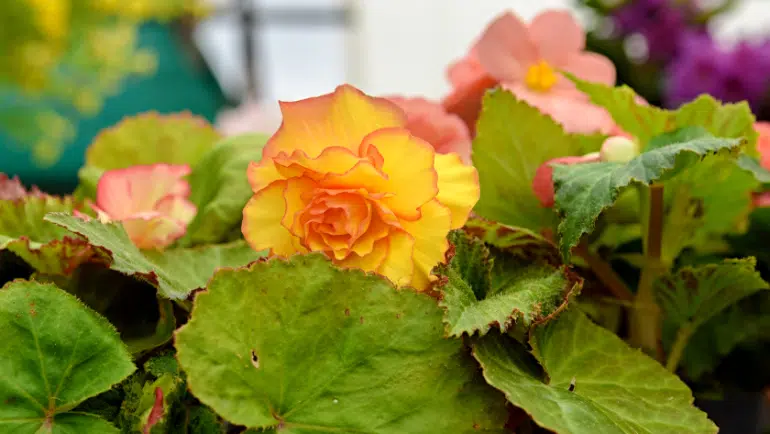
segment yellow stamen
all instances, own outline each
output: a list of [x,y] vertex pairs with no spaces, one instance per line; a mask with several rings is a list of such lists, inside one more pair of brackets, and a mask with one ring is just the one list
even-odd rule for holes
[[525,82],[528,87],[533,90],[543,92],[550,90],[557,81],[558,77],[551,66],[546,61],[542,60],[529,67],[525,78]]

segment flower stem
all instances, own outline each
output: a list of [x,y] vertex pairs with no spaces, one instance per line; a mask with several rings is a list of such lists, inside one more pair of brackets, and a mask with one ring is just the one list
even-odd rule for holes
[[575,254],[584,260],[602,283],[610,290],[615,297],[621,300],[628,301],[633,300],[633,294],[608,263],[591,251],[586,244],[581,243],[575,250]]
[[678,330],[676,338],[672,346],[666,361],[666,368],[671,372],[675,372],[681,359],[684,350],[693,332],[693,327],[689,323],[684,325]]
[[663,361],[663,353],[660,344],[660,311],[655,299],[654,284],[657,278],[666,271],[661,260],[664,207],[663,185],[657,184],[651,184],[648,190],[648,206],[641,208],[647,211],[646,218],[645,259],[641,274],[638,290],[634,302],[634,309],[631,313],[631,321],[630,340],[632,344],[641,348],[645,351]]

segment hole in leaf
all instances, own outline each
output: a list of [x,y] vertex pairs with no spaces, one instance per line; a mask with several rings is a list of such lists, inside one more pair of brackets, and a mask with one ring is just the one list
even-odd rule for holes
[[255,351],[256,350],[251,350],[251,361],[253,366],[257,369],[259,369],[260,365],[259,364],[259,360],[258,356]]

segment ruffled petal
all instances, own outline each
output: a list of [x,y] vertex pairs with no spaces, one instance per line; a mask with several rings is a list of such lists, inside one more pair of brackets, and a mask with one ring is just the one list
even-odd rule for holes
[[435,168],[438,175],[438,187],[439,191],[436,199],[450,210],[452,219],[451,224],[451,229],[458,229],[465,224],[471,211],[478,201],[480,196],[480,188],[477,170],[471,166],[464,164],[456,154],[435,154]]
[[436,200],[432,200],[421,207],[421,218],[415,221],[401,221],[403,229],[414,238],[414,248],[412,258],[414,265],[414,273],[410,285],[420,291],[426,290],[435,278],[431,273],[432,269],[445,259],[445,255],[449,245],[447,238],[451,225],[451,213],[448,207],[443,205]]
[[434,166],[435,151],[428,143],[414,136],[404,129],[398,128],[377,130],[366,137],[362,143],[361,153],[365,155],[370,147],[376,148],[383,158],[382,172],[387,174],[387,178],[376,190],[370,189],[371,193],[387,193],[380,201],[400,218],[413,220],[420,217],[419,207],[434,198],[438,192],[437,175]]
[[381,128],[404,126],[405,117],[402,111],[395,105],[383,98],[370,97],[350,85],[341,85],[333,93],[294,102],[280,102],[283,121],[277,132],[270,138],[263,151],[264,157],[273,157],[282,152],[290,154],[297,150],[302,150],[311,158],[315,158],[326,149],[332,147],[343,147],[357,152],[362,139],[371,132]]
[[246,240],[253,249],[258,251],[269,249],[272,255],[287,257],[295,253],[304,253],[308,251],[300,246],[298,240],[281,222],[287,209],[285,197],[287,181],[276,181],[255,194],[246,205],[243,211],[242,232]]
[[182,178],[191,172],[189,165],[153,164],[155,165],[144,165],[106,171],[101,177],[97,185],[97,195],[96,200],[97,206],[114,219],[121,220],[134,214],[153,210],[159,200],[169,195],[189,196],[189,183]]
[[122,220],[121,222],[131,241],[140,249],[163,249],[171,244],[185,233],[186,225],[184,222],[161,214],[156,212],[148,212],[139,214]]
[[476,46],[479,61],[488,74],[500,81],[521,81],[525,75],[527,67],[538,60],[537,49],[531,38],[526,24],[518,17],[510,12],[506,12],[494,20],[483,33]]
[[155,210],[165,215],[182,222],[186,225],[190,223],[196,214],[197,210],[196,206],[191,202],[182,196],[172,196],[170,195],[160,200],[155,207]]
[[357,154],[347,148],[339,147],[331,147],[324,150],[314,157],[310,157],[304,150],[297,150],[291,154],[281,153],[273,157],[267,157],[258,162],[251,162],[247,170],[247,177],[254,192],[258,191],[276,180],[286,179],[297,177],[308,176],[318,180],[329,174],[343,174],[351,170],[361,159]]
[[416,265],[413,260],[415,244],[415,238],[410,234],[401,230],[393,230],[385,240],[388,246],[387,255],[382,264],[377,270],[378,273],[386,277],[399,287],[403,286],[410,285],[414,276]]
[[540,57],[556,67],[565,65],[570,55],[580,53],[585,47],[585,32],[570,12],[563,10],[548,10],[536,16],[529,25],[529,33],[532,40],[537,47]]
[[387,238],[384,238],[375,243],[371,252],[365,255],[359,255],[352,253],[342,260],[334,261],[337,265],[346,268],[357,268],[368,272],[371,271],[376,271],[383,263],[388,254],[389,242]]

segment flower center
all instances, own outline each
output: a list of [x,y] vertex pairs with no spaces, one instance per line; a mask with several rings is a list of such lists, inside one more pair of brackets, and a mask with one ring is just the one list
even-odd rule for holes
[[551,66],[546,61],[542,60],[529,67],[525,79],[526,85],[531,89],[536,91],[543,92],[550,90],[557,81],[558,77]]

